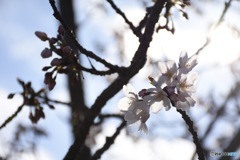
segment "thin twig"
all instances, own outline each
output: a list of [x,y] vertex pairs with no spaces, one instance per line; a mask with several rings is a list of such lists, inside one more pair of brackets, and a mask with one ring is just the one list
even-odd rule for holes
[[39,95],[38,97],[45,100],[45,102],[48,102],[46,103],[50,102],[58,104],[69,105],[70,107],[71,103],[67,102],[65,102],[57,100],[53,100],[47,97],[47,95],[43,96]]
[[101,114],[97,117],[99,117],[99,121],[94,124],[94,125],[98,125],[102,123],[104,120],[104,119],[109,118],[115,118],[119,119],[124,120],[124,119],[123,115],[119,114]]
[[107,0],[111,6],[116,12],[118,14],[122,17],[129,26],[133,33],[138,37],[142,36],[141,35],[141,31],[140,33],[139,30],[136,29],[136,28],[131,21],[129,21],[125,14],[120,10],[112,0]]
[[202,47],[199,48],[195,54],[198,55],[199,55],[201,51],[209,45],[210,41],[210,39],[208,37],[206,41],[202,46]]
[[126,125],[126,121],[123,121],[119,127],[117,128],[115,133],[110,137],[106,137],[106,141],[103,147],[95,152],[96,153],[92,156],[91,160],[96,160],[101,158],[102,154],[110,148],[110,147],[114,142],[116,138],[120,133],[120,132]]
[[0,126],[0,130],[4,127],[15,118],[22,109],[24,106],[24,104],[22,104],[22,105],[18,107],[18,108],[13,115],[6,119],[4,123]]
[[192,135],[193,137],[193,142],[195,143],[196,147],[196,151],[198,155],[198,159],[201,160],[205,160],[204,152],[199,141],[198,137],[197,132],[195,132],[193,124],[193,122],[190,118],[186,113],[186,112],[180,109],[177,109],[177,110],[182,116],[182,117],[188,126],[189,127],[188,129]]
[[223,11],[217,23],[216,22],[216,26],[217,28],[224,19],[224,15],[225,16],[227,12],[230,7],[232,0],[227,1],[229,2],[225,2],[225,6]]
[[117,72],[120,73],[120,69],[121,70],[125,67],[119,68],[119,70],[107,69],[109,70],[101,71],[97,70],[94,68],[87,68],[79,64],[77,67],[79,70],[87,72],[92,74],[95,75],[103,76],[112,74]]

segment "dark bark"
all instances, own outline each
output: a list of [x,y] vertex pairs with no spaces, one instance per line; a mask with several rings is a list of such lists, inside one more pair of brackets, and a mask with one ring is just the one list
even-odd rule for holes
[[[73,134],[73,138],[75,139],[77,135],[77,132],[78,128],[81,124],[87,109],[86,105],[85,105],[83,84],[82,80],[80,80],[73,84],[72,81],[74,75],[73,73],[69,73],[67,77],[69,94],[70,94],[71,106],[71,122]],[[68,26],[73,32],[75,36],[76,34],[76,27],[74,11],[73,5],[73,1],[71,0],[60,0],[59,2],[61,15],[63,19]],[[90,155],[90,149],[85,146],[83,148],[83,155],[82,160],[89,159]],[[72,47],[73,49],[77,49],[76,48],[72,43],[70,38],[66,36],[65,38],[68,45]],[[79,61],[81,61],[80,58],[79,56]],[[79,30],[79,25],[78,28]]]

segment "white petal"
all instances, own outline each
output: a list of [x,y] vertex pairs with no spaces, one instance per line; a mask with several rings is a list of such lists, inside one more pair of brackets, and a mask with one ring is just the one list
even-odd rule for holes
[[176,103],[176,108],[186,111],[189,110],[190,107],[188,103],[187,104],[185,100],[185,102],[179,101]]
[[166,63],[167,68],[170,73],[173,73],[177,71],[176,63],[173,61],[171,60]]
[[161,100],[160,102],[154,102],[151,106],[151,110],[153,113],[157,113],[163,108],[163,104]]
[[187,102],[189,105],[193,107],[196,103],[196,101],[189,96],[190,97],[186,97]]
[[129,96],[129,92],[135,93],[135,90],[131,84],[126,84],[128,85],[124,85],[123,87],[123,91],[125,95],[125,96]]
[[118,108],[122,111],[127,111],[129,109],[130,105],[129,103],[131,103],[129,99],[130,98],[125,97],[123,98],[121,98],[118,103]]
[[167,72],[167,69],[166,62],[159,62],[158,65],[159,68],[161,73],[163,74]]
[[179,65],[180,67],[184,66],[188,59],[188,56],[186,52],[181,52],[179,59]]
[[190,65],[191,69],[197,65],[197,61],[198,55],[194,54],[195,55],[192,55],[189,59],[187,63]]
[[187,79],[187,75],[185,74],[181,74],[180,77],[180,81],[179,79],[180,83],[185,83]]
[[130,112],[126,112],[124,118],[127,122],[128,125],[132,124],[138,121],[139,120],[136,115],[135,115]]
[[162,86],[168,82],[168,78],[166,76],[162,75],[159,77],[159,78],[155,87],[158,88],[162,88]]
[[170,100],[166,97],[164,97],[163,102],[163,106],[164,106],[166,111],[168,111],[171,107]]
[[198,75],[196,72],[191,72],[193,73],[189,74],[188,78],[188,82],[192,84],[194,83]]
[[179,64],[178,75],[179,76],[181,76],[182,74],[186,74],[190,71],[184,66],[180,66]]

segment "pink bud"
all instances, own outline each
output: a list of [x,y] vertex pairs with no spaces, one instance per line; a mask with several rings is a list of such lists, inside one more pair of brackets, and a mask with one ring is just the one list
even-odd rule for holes
[[59,39],[53,37],[49,39],[49,41],[51,44],[55,44],[58,40]]
[[58,28],[58,33],[61,35],[65,34],[64,33],[64,28],[61,24]]
[[52,56],[52,53],[50,49],[46,48],[41,52],[41,57],[44,58],[48,58]]
[[44,41],[48,40],[47,34],[44,32],[36,31],[35,34],[40,40]]
[[54,58],[51,62],[51,66],[58,66],[61,62],[62,61],[58,58]]
[[66,46],[62,48],[63,53],[69,54],[70,52],[71,54],[72,48],[70,46]]
[[147,90],[146,89],[142,89],[138,94],[139,96],[143,98],[143,97],[147,95]]

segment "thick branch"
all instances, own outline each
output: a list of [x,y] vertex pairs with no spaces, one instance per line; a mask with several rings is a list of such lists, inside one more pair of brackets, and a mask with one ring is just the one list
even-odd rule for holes
[[138,48],[132,61],[130,66],[123,72],[121,72],[116,80],[105,89],[99,96],[91,108],[82,124],[79,129],[78,137],[75,140],[73,144],[70,148],[65,158],[63,159],[67,160],[71,160],[79,158],[77,156],[79,151],[82,147],[85,142],[86,137],[89,131],[91,125],[93,124],[94,120],[100,112],[103,107],[107,102],[112,97],[121,90],[123,85],[127,84],[130,79],[143,67],[146,62],[146,55],[153,35],[154,29],[159,17],[159,15],[164,7],[165,1],[161,0],[158,0],[155,4],[150,15],[146,26],[145,31],[140,41],[140,43]]

